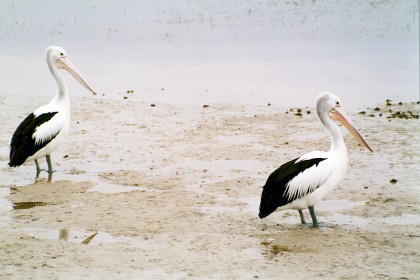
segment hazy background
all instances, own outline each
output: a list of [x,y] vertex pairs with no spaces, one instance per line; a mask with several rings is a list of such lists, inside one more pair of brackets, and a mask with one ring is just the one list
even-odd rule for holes
[[[44,52],[48,45],[60,45],[66,49],[70,58],[92,87],[109,98],[122,99],[122,93],[134,89],[134,98],[155,102],[170,102],[200,104],[215,102],[269,103],[286,106],[313,106],[315,96],[324,89],[341,96],[346,108],[355,109],[367,105],[374,105],[388,98],[398,101],[417,101],[419,97],[419,26],[418,1],[368,1],[360,0],[328,1],[303,0],[287,1],[212,1],[208,0],[182,1],[161,0],[157,1],[87,1],[45,1],[20,0],[14,1],[0,1],[0,95],[7,98],[14,96],[46,96],[46,101],[55,94],[55,85],[46,67]],[[72,97],[90,94],[67,75]],[[30,102],[29,98],[22,98],[23,102]]]

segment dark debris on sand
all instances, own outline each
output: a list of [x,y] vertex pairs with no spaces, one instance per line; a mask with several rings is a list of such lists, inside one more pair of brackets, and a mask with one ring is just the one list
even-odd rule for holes
[[[385,106],[380,106],[373,108],[369,108],[365,111],[360,111],[359,114],[364,115],[370,117],[374,117],[378,116],[381,117],[385,117],[388,119],[395,119],[395,118],[408,120],[409,119],[419,119],[419,102],[410,102],[406,103],[400,102],[394,104],[389,98],[385,102]],[[370,112],[366,111],[370,110]]]

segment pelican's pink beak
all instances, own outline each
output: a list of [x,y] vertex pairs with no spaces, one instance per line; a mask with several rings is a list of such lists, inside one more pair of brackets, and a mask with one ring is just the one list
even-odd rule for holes
[[368,149],[372,152],[374,152],[372,150],[363,138],[357,129],[353,124],[348,116],[342,108],[338,106],[336,106],[329,112],[329,116],[333,119],[338,121],[344,125],[347,129],[360,144]]
[[67,57],[64,56],[59,58],[56,63],[57,67],[61,68],[68,71],[78,82],[95,95],[97,94],[88,86],[84,79],[79,72],[70,61]]

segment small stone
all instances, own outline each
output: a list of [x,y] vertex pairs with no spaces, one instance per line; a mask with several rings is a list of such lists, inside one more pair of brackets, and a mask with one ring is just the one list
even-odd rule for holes
[[397,183],[397,179],[391,179],[390,182],[392,184],[396,184]]

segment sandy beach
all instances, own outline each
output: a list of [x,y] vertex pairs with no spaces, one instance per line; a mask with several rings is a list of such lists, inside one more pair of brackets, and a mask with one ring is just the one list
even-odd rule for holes
[[[282,163],[310,150],[329,148],[328,137],[311,108],[301,108],[302,116],[296,116],[297,109],[269,106],[218,104],[202,104],[207,106],[190,106],[138,101],[129,93],[122,95],[120,100],[108,100],[100,96],[72,99],[72,124],[69,136],[53,155],[53,164],[57,170],[49,184],[46,172],[42,172],[38,180],[34,180],[35,167],[32,161],[16,169],[6,167],[8,140],[25,111],[30,111],[35,103],[44,104],[43,97],[36,98],[20,111],[15,111],[11,99],[1,99],[12,121],[1,118],[1,166],[0,251],[0,278],[7,279],[238,279],[416,279],[419,274],[420,215],[418,182],[420,178],[420,147],[416,138],[419,134],[418,119],[391,118],[389,110],[419,114],[419,105],[414,103],[380,105],[376,108],[364,108],[365,114],[348,112],[375,152],[364,150],[343,130],[349,153],[349,167],[344,179],[317,207],[319,221],[331,226],[317,230],[300,225],[297,211],[276,212],[262,221],[257,216],[261,187],[270,173]],[[96,233],[88,244],[82,244],[83,240]]]

